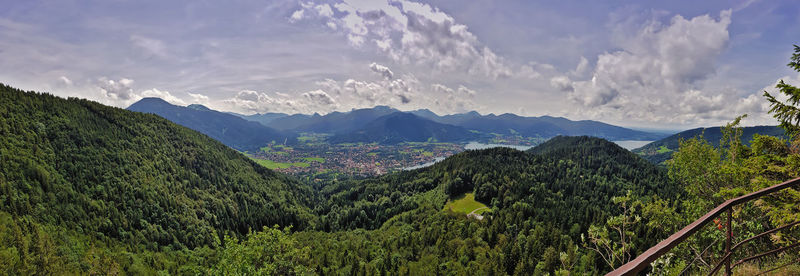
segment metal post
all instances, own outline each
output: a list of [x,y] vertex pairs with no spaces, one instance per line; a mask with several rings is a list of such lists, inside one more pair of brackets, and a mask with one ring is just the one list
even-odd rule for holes
[[732,256],[730,254],[731,250],[732,238],[732,207],[730,207],[727,212],[728,216],[727,223],[727,227],[726,248],[725,255],[729,257],[725,260],[725,275],[728,276],[732,275],[731,272],[731,258]]

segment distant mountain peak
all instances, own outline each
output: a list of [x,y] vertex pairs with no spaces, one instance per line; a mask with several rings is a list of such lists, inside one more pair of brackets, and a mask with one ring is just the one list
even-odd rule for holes
[[173,105],[161,98],[155,97],[145,97],[131,105],[131,106],[139,104],[146,104],[150,105],[154,104],[158,104]]
[[189,108],[202,111],[211,111],[211,109],[203,105],[199,104],[191,104],[187,106]]
[[155,114],[171,121],[203,133],[233,148],[241,150],[248,150],[257,149],[273,141],[281,141],[288,140],[295,141],[296,135],[289,133],[283,133],[258,123],[249,121],[236,115],[209,109],[204,106],[196,104],[188,106],[179,106],[171,104],[159,98],[145,98],[128,107],[127,110]]

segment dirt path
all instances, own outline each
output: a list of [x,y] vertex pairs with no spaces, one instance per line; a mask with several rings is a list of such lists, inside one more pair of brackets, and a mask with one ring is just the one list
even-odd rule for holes
[[476,209],[471,212],[468,215],[467,213],[467,217],[473,217],[479,220],[483,220],[481,219],[485,218],[481,215],[476,213],[476,211],[484,209],[488,209],[488,207],[483,207]]

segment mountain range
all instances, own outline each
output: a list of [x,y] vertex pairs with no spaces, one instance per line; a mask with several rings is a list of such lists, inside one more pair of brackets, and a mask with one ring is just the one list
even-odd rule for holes
[[[576,136],[585,135],[612,140],[657,140],[665,137],[666,135],[635,130],[590,120],[574,121],[560,117],[543,116],[539,117],[525,117],[508,113],[500,115],[490,114],[482,115],[475,111],[441,116],[427,109],[420,109],[412,111],[404,112],[416,115],[416,117],[406,116],[397,120],[415,120],[418,124],[421,119],[427,120],[441,124],[454,126],[486,134],[519,135],[527,137],[549,138],[561,135]],[[386,106],[377,106],[373,108],[355,109],[349,112],[334,112],[324,115],[315,114],[311,115],[299,114],[270,113],[249,115],[237,115],[245,119],[262,123],[266,126],[283,131],[329,133],[335,134],[340,137],[355,137],[350,133],[359,131],[375,120],[383,116],[402,111]],[[386,137],[398,132],[398,129],[385,128],[386,132],[381,136],[373,126],[373,132],[369,141],[387,141]],[[397,126],[410,124],[410,121],[403,124],[397,124]]]
[[491,114],[482,115],[474,111],[463,113],[440,116],[426,109],[405,112],[385,106],[352,110],[348,112],[332,112],[325,115],[315,114],[311,115],[303,114],[268,113],[248,115],[216,111],[201,105],[177,106],[157,98],[145,98],[128,107],[129,110],[156,114],[174,122],[196,130],[239,150],[254,150],[271,143],[286,144],[293,144],[300,133],[306,132],[331,134],[329,142],[335,143],[356,142],[392,144],[404,142],[423,142],[427,141],[450,142],[460,142],[474,140],[489,140],[495,134],[547,139],[558,135],[577,136],[585,135],[612,140],[657,140],[666,135],[634,130],[591,120],[573,121],[565,118],[548,116],[534,117],[525,117],[507,113],[500,115]]
[[613,140],[654,140],[664,137],[660,134],[639,131],[595,121],[588,120],[574,121],[560,117],[543,116],[539,117],[525,117],[509,113],[498,115],[492,114],[482,115],[474,111],[465,113],[441,116],[424,109],[411,112],[437,122],[461,126],[471,130],[475,130],[488,133],[495,133],[511,135],[516,134],[529,137],[549,138],[561,135],[572,136],[580,136],[584,135]]
[[237,116],[213,110],[201,105],[191,105],[184,107],[171,104],[159,98],[145,98],[128,107],[127,110],[155,114],[171,121],[207,135],[237,150],[254,150],[272,143],[293,144],[296,140],[296,133],[279,131],[256,122],[246,120]]
[[434,122],[420,117],[410,113],[399,112],[395,112],[377,118],[361,128],[354,131],[337,134],[328,140],[333,143],[374,142],[385,144],[394,144],[404,142],[464,142],[478,139],[482,136],[477,133],[469,131],[462,127]]

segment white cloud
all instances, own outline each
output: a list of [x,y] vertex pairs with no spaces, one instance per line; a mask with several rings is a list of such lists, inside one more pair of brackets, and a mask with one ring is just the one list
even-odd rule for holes
[[113,101],[126,101],[131,99],[135,96],[132,88],[133,80],[125,78],[116,81],[114,80],[103,77],[97,81],[97,86],[102,94],[104,96],[108,98]]
[[434,84],[430,87],[435,93],[443,95],[445,97],[436,97],[433,102],[438,106],[443,107],[450,112],[465,112],[473,110],[475,109],[474,99],[476,92],[462,85],[455,89],[446,86],[441,84]]
[[332,17],[334,15],[333,11],[330,6],[331,5],[326,4],[323,4],[315,6],[315,8],[320,16],[328,17]]
[[191,102],[194,103],[204,104],[208,104],[210,101],[209,97],[205,95],[187,92],[189,93],[187,93],[191,99]]
[[373,62],[369,66],[370,69],[374,72],[379,74],[388,80],[393,78],[394,77],[394,73],[387,67]]
[[397,62],[428,66],[440,72],[462,72],[474,75],[482,75],[493,79],[512,76],[513,72],[509,64],[488,47],[481,44],[475,35],[468,30],[467,26],[456,22],[454,18],[440,10],[427,4],[404,0],[394,1],[359,1],[345,0],[333,5],[340,15],[336,16],[327,4],[316,5],[306,4],[301,5],[306,12],[315,14],[332,29],[336,30],[335,26],[342,26],[341,30],[346,36],[350,44],[357,47],[365,46],[368,40],[375,45],[377,50]]
[[580,60],[575,70],[570,73],[574,76],[582,76],[588,71],[589,67],[589,62],[585,57],[581,56]]
[[271,94],[249,90],[242,90],[233,97],[223,101],[224,105],[238,112],[250,113],[255,112],[311,113],[316,112],[325,113],[333,111],[346,111],[356,108],[368,108],[380,105],[386,105],[405,110],[428,108],[443,114],[473,110],[479,106],[474,102],[477,92],[462,85],[452,89],[444,84],[424,85],[412,74],[397,75],[388,67],[373,63],[367,67],[372,71],[384,77],[378,81],[358,80],[352,78],[341,81],[330,79],[314,82],[318,89],[305,92],[295,93],[275,92]]
[[118,80],[109,79],[105,77],[101,77],[94,83],[94,87],[100,91],[100,96],[98,100],[101,102],[115,106],[126,107],[146,97],[157,97],[176,105],[186,105],[186,102],[179,98],[172,95],[169,91],[153,88],[138,92],[135,92],[133,85],[134,84],[134,80],[126,78],[122,78]]
[[72,86],[73,84],[73,83],[70,79],[65,76],[60,76],[58,79],[60,85],[67,86]]
[[143,36],[137,35],[131,35],[130,40],[133,44],[135,46],[145,51],[145,54],[150,55],[158,56],[163,58],[168,56],[167,51],[167,47],[163,41]]
[[[729,39],[728,27],[731,22],[731,10],[721,12],[717,20],[706,14],[689,19],[675,15],[667,25],[657,22],[649,23],[633,36],[622,40],[620,50],[599,55],[591,76],[588,80],[572,81],[563,75],[551,79],[551,86],[562,91],[568,91],[568,99],[585,107],[576,112],[589,112],[601,117],[612,113],[621,119],[635,114],[637,120],[688,123],[723,116],[720,110],[727,109],[728,103],[735,102],[724,90],[713,90],[701,88],[701,81],[715,75],[715,62],[719,55],[726,49]],[[569,74],[578,77],[588,66],[588,60],[582,58],[576,69]],[[731,113],[730,117],[737,116]]]
[[168,91],[161,90],[154,88],[142,91],[139,95],[134,96],[138,102],[142,98],[149,97],[153,97],[160,98],[172,104],[177,105],[183,106],[188,105],[184,101],[174,96]]
[[291,23],[292,22],[295,22],[303,19],[304,17],[304,11],[305,10],[301,9],[293,12],[289,19]]
[[329,95],[320,89],[311,91],[302,94],[303,97],[310,102],[315,105],[328,106],[335,108],[337,102]]
[[571,81],[568,77],[564,76],[557,76],[552,78],[551,77],[550,84],[551,86],[559,91],[567,91],[572,92],[574,89]]
[[242,90],[233,97],[222,102],[236,111],[249,113],[258,112],[274,112],[297,113],[305,113],[311,111],[331,112],[337,108],[337,102],[325,92],[321,90],[316,90],[302,93],[300,98],[296,98],[284,93],[275,93],[274,97],[268,95],[268,94],[251,90]]

